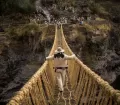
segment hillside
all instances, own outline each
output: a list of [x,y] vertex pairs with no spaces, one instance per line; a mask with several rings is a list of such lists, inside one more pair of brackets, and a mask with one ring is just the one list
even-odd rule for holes
[[[13,96],[15,92],[19,90],[39,68],[43,63],[51,48],[53,42],[55,29],[55,24],[59,22],[64,23],[63,27],[65,36],[67,41],[69,45],[73,51],[84,63],[105,80],[109,82],[111,86],[112,86],[116,89],[120,90],[119,81],[120,83],[120,22],[120,0],[109,0],[105,1],[101,0],[36,0],[22,0],[25,2],[21,2],[18,0],[1,0],[0,3],[0,104],[4,104]],[[82,25],[78,24],[80,23],[79,18],[84,17],[84,24]]]

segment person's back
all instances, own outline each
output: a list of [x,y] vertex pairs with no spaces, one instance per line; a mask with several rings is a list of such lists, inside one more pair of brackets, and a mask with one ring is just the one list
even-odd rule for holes
[[75,55],[74,54],[71,56],[64,54],[64,50],[60,47],[58,47],[57,50],[56,50],[54,55],[53,55],[45,58],[48,60],[54,60],[54,67],[53,67],[55,70],[58,83],[59,90],[62,92],[64,89],[65,81],[66,73],[67,67],[68,69],[67,60],[69,60],[75,58]]
[[66,60],[63,58],[55,58],[54,61],[54,67],[66,67],[67,65],[67,60]]

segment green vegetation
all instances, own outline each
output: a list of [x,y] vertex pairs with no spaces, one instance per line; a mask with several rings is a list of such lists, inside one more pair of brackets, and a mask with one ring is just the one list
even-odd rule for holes
[[94,14],[97,14],[103,16],[107,16],[108,14],[108,12],[104,9],[106,8],[104,8],[98,3],[92,2],[94,3],[89,4],[89,6],[91,10]]
[[86,23],[84,25],[87,31],[89,32],[93,32],[95,30],[95,26],[94,28],[93,26]]
[[[118,1],[119,2],[115,2],[118,0],[114,1],[111,0],[107,1],[99,1],[97,0],[97,3],[103,8],[104,8],[105,11],[107,11],[108,15],[110,18],[111,19],[115,22],[117,23],[120,22],[120,2]],[[116,20],[113,20],[114,19]]]
[[97,28],[104,31],[110,31],[111,30],[111,26],[110,26],[106,24],[100,24],[102,25],[98,25]]
[[80,31],[79,26],[73,26],[73,29],[70,37],[68,38],[72,41],[75,41],[77,44],[77,42],[82,44],[83,46],[85,44],[86,40],[86,38],[84,34]]
[[89,32],[93,32],[97,29],[102,30],[100,31],[106,32],[111,30],[111,25],[109,24],[102,24],[96,25],[92,25],[85,23],[84,26],[85,26],[87,31]]
[[9,28],[6,30],[8,34],[8,35],[13,36],[22,36],[26,35],[35,34],[37,32],[41,32],[41,28],[40,28],[39,24],[35,23],[31,22],[33,23],[26,24],[22,26],[14,27],[14,26]]

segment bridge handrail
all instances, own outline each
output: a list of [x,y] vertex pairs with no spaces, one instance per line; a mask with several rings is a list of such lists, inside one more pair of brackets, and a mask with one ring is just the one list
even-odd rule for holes
[[[120,105],[120,91],[118,91],[114,89],[106,82],[99,76],[96,74],[89,68],[85,65],[76,57],[74,60],[68,61],[69,70],[68,70],[70,81],[73,91],[75,95],[75,98],[77,105],[81,105],[82,103],[86,104],[84,103],[95,105]],[[55,81],[53,69],[53,63],[51,60],[50,62],[46,61],[45,62],[43,65],[23,87],[21,90],[16,93],[16,94],[10,101],[7,105],[43,105],[54,104],[54,100],[53,96],[55,84]],[[62,43],[65,46],[61,46],[65,49],[65,53],[69,54],[69,55],[73,54],[73,53],[67,43],[64,36],[62,25],[61,24],[61,28],[62,40],[61,39]],[[49,55],[53,54],[58,44],[57,42],[58,40],[57,31],[57,27],[56,25],[55,38],[54,43],[51,51]],[[91,97],[92,99],[94,101],[91,101]]]
[[[24,102],[21,102],[26,99],[27,101],[30,101],[31,99],[28,100],[25,98],[31,97],[32,99],[32,92],[30,96],[30,92],[33,87],[32,87],[35,82],[39,80],[40,84],[38,82],[37,84],[41,85],[42,88],[42,85],[41,80],[42,82],[41,78],[43,77],[41,77],[44,72],[45,72],[48,65],[49,64],[48,61],[45,61],[43,65],[41,67],[31,78],[23,87],[23,88],[20,89],[20,91],[16,92],[15,96],[11,98],[8,104],[6,105],[20,105]],[[56,36],[57,32],[57,26],[55,26],[55,37],[54,41],[53,46],[49,54],[49,55],[53,54],[54,51],[56,46],[56,42],[57,34]],[[35,103],[31,101],[32,102],[28,102],[30,103],[28,104]],[[47,105],[45,103],[44,101],[44,105]],[[45,101],[44,98],[43,100]],[[53,85],[52,87],[54,87]],[[40,93],[40,90],[39,91]]]
[[[120,104],[120,91],[116,90],[112,87],[110,86],[108,82],[105,81],[99,76],[84,64],[83,64],[81,60],[76,57],[74,62],[76,62],[74,63],[72,62],[71,64],[71,61],[70,62],[70,66],[72,64],[76,64],[80,65],[81,66],[80,69],[81,67],[84,71],[82,72],[84,72],[91,78],[93,78],[91,79],[97,82],[97,86],[98,84],[100,88],[101,86],[104,90],[105,91],[114,98],[114,100],[118,103],[116,104]],[[62,44],[63,42],[65,47],[64,49],[69,51],[66,52],[71,55],[72,54],[74,54],[68,45],[65,39],[62,26],[61,27],[62,34],[63,40]],[[71,83],[73,86],[74,88],[74,85],[75,81],[72,82],[73,78],[76,78],[76,74],[75,77],[71,76],[70,80],[71,78]],[[71,74],[69,75],[73,75],[74,71],[69,73]],[[73,69],[75,68],[69,67]],[[70,71],[72,71],[71,69]]]

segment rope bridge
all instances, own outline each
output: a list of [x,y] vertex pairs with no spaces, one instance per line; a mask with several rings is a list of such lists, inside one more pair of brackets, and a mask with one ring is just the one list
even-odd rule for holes
[[[16,92],[15,96],[11,98],[11,99],[7,105],[120,105],[120,92],[114,89],[106,82],[102,79],[85,65],[76,57],[75,59],[68,61],[68,74],[66,84],[65,94],[63,92],[62,97],[65,103],[60,103],[60,93],[59,93],[57,88],[56,87],[56,82],[55,75],[53,67],[53,61],[45,61],[45,63],[43,65],[33,76],[23,87],[20,91]],[[59,29],[56,25],[54,44],[53,42],[53,46],[49,55],[52,55],[57,47],[58,46],[60,46],[65,49],[65,53],[66,53],[69,55],[73,54],[73,53],[67,44],[64,37],[62,25],[61,26]],[[74,102],[68,102],[67,104],[67,100],[69,97],[69,101],[76,101]],[[69,96],[66,95],[67,93]]]

